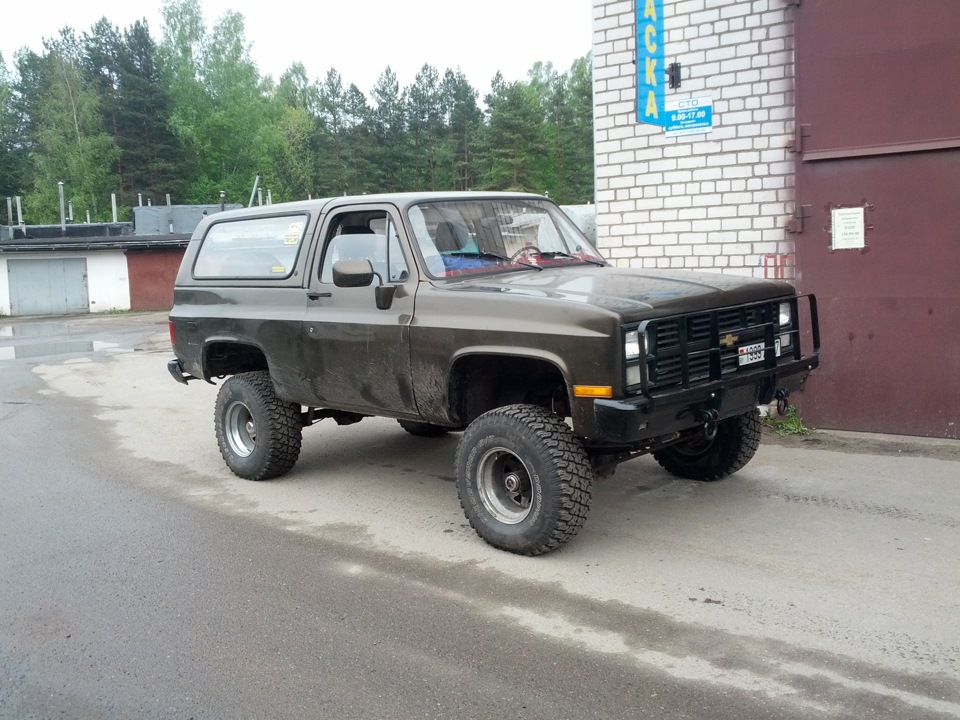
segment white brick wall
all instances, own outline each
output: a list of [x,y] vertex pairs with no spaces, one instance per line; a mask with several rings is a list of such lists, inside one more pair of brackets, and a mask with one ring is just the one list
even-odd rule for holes
[[793,17],[786,0],[664,0],[665,61],[682,63],[682,87],[666,91],[668,100],[707,95],[713,96],[713,130],[706,134],[666,138],[662,128],[636,122],[635,0],[593,0],[593,41],[597,230],[599,250],[619,265],[649,268],[699,268],[759,277],[794,277],[793,241],[785,229],[794,202],[794,158],[789,148],[794,132],[793,61]]

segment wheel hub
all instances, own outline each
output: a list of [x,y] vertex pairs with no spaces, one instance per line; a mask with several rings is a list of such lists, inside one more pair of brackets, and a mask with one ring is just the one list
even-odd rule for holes
[[248,407],[242,402],[238,400],[231,403],[227,408],[224,415],[224,429],[225,439],[232,452],[240,457],[249,457],[256,448],[256,424]]
[[494,447],[485,452],[478,465],[478,494],[485,508],[497,521],[507,524],[516,524],[522,522],[530,513],[532,508],[533,492],[530,471],[521,458],[512,451],[503,447]]

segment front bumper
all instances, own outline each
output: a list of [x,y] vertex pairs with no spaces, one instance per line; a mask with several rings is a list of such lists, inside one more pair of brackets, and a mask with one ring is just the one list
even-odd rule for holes
[[638,446],[668,434],[685,430],[700,424],[699,416],[705,411],[714,411],[720,420],[747,412],[762,404],[770,403],[780,391],[787,393],[799,390],[810,371],[818,366],[819,358],[815,355],[779,365],[774,369],[761,369],[751,372],[742,372],[719,380],[649,396],[638,396],[620,400],[598,399],[593,401],[594,440],[606,445]]

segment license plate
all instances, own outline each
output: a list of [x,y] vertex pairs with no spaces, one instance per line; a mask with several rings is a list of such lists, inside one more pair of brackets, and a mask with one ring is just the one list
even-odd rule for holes
[[[764,358],[764,348],[765,346],[762,342],[738,347],[738,364],[742,366],[762,361]],[[778,337],[775,341],[775,353],[778,357],[780,353],[780,341]]]

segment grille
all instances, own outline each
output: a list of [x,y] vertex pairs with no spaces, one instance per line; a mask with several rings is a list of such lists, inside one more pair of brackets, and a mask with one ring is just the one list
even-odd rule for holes
[[647,364],[650,389],[685,387],[701,382],[720,379],[724,376],[743,370],[751,370],[775,365],[776,357],[768,358],[743,366],[739,364],[739,347],[760,343],[767,347],[774,346],[780,300],[650,321],[646,326],[652,347],[648,348]]

